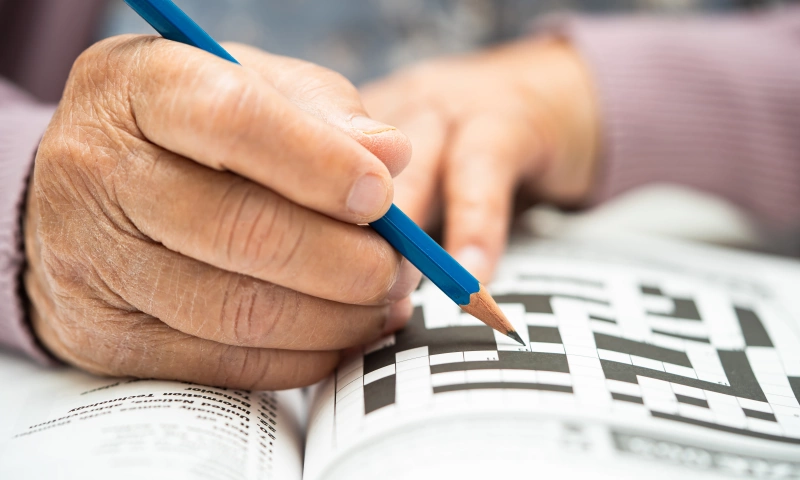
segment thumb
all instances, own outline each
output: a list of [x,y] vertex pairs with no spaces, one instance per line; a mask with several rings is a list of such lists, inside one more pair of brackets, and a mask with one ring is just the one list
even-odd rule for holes
[[411,157],[411,145],[409,139],[396,128],[371,118],[366,112],[357,89],[342,75],[318,65],[289,57],[275,55],[250,47],[238,44],[226,44],[225,46],[245,67],[257,72],[269,82],[275,89],[306,112],[317,117],[351,137],[365,147],[385,164],[392,176],[398,175],[407,165]]

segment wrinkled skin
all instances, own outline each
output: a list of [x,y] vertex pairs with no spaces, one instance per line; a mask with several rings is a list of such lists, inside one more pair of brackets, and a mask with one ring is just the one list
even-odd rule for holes
[[[40,146],[26,210],[25,239],[28,262],[24,283],[32,303],[32,324],[43,345],[64,361],[98,374],[175,379],[239,388],[272,389],[311,384],[334,369],[341,350],[362,344],[402,326],[412,312],[408,297],[420,275],[371,230],[358,226],[380,217],[394,200],[415,220],[431,227],[441,220],[447,248],[483,281],[490,279],[505,242],[516,197],[578,207],[587,201],[596,178],[599,128],[591,80],[578,55],[566,44],[552,40],[525,40],[475,54],[425,62],[367,86],[361,93],[370,115],[389,125],[370,120],[356,90],[342,77],[320,67],[236,45],[227,46],[245,67],[238,67],[192,48],[155,38],[128,36],[107,40],[91,48],[76,63],[60,105]],[[392,183],[411,158],[410,137],[415,149],[410,167]]]
[[395,203],[417,222],[431,227],[441,220],[446,250],[451,252],[474,274],[484,281],[490,280],[505,245],[516,198],[526,202],[545,201],[572,208],[587,203],[597,174],[598,124],[592,81],[579,55],[568,45],[557,40],[525,39],[515,43],[464,56],[429,61],[412,67],[365,87],[362,91],[364,103],[372,116],[400,128],[412,141],[414,152],[410,165],[395,181]]
[[393,200],[392,178],[406,166],[410,156],[410,141],[398,130],[367,119],[356,89],[340,76],[317,66],[236,45],[227,46],[244,68],[186,46],[151,37],[125,36],[104,41],[86,51],[74,65],[63,98],[39,148],[27,204],[24,233],[28,263],[24,284],[32,303],[32,325],[41,342],[60,359],[96,374],[175,379],[236,388],[277,389],[310,384],[332,371],[342,349],[365,343],[401,326],[412,311],[408,297],[420,277],[384,240],[362,224],[381,217]]

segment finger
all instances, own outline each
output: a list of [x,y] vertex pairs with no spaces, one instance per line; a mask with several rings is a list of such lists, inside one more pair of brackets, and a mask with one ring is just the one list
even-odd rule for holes
[[[236,347],[193,337],[175,330],[154,318],[140,312],[132,313],[116,311],[102,321],[82,326],[76,323],[64,322],[55,326],[37,314],[32,317],[33,327],[41,339],[62,360],[95,374],[184,381],[208,385],[253,390],[276,390],[310,385],[325,377],[335,368],[339,358],[339,352],[310,352]],[[96,309],[103,312],[103,305],[97,304]]]
[[230,43],[224,45],[244,66],[257,72],[300,109],[323,120],[346,134],[364,146],[385,164],[392,176],[398,175],[408,164],[411,154],[411,145],[406,135],[394,126],[372,119],[364,108],[357,89],[345,77],[340,74],[312,63],[289,57],[274,55],[246,45]]
[[458,127],[448,154],[444,172],[445,246],[466,268],[483,281],[490,280],[507,239],[514,190],[524,166],[535,154],[538,148],[536,136],[531,130],[530,123],[514,117],[482,115],[469,118]]
[[[171,251],[159,244],[131,237],[117,239],[116,249],[101,261],[114,268],[99,268],[98,272],[104,284],[133,307],[162,321],[174,329],[192,336],[236,346],[301,350],[335,350],[362,344],[375,340],[386,331],[407,320],[407,312],[402,308],[396,309],[389,305],[375,306],[355,306],[317,298],[246,276],[224,271]],[[416,285],[408,285],[408,291]]]
[[371,229],[342,223],[297,205],[267,189],[228,172],[217,172],[170,153],[153,149],[137,156],[135,161],[121,163],[112,189],[125,214],[140,232],[170,249],[221,269],[250,276],[313,296],[350,304],[386,304],[407,296],[413,288],[405,282],[410,274],[401,268],[401,256],[384,240]]
[[422,225],[429,225],[433,217],[434,206],[438,201],[438,188],[441,178],[441,163],[448,132],[446,121],[433,109],[416,109],[410,112],[398,115],[396,122],[411,139],[413,146],[412,161],[403,173],[395,179],[395,193],[394,202],[413,220]]
[[397,112],[408,108],[410,95],[413,92],[410,84],[396,74],[359,86],[359,91],[363,102],[368,112],[376,118],[381,119],[392,118]]
[[[217,170],[229,170],[267,187],[296,203],[351,223],[364,223],[377,219],[387,211],[392,201],[392,185],[390,173],[381,161],[351,138],[293,104],[255,72],[187,46],[166,40],[124,36],[118,55],[128,59],[130,107],[137,126],[147,139],[165,148]],[[125,118],[131,114],[125,110],[121,115]]]

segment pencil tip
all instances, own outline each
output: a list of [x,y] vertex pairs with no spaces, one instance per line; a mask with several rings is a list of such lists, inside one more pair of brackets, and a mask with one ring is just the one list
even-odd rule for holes
[[515,330],[511,330],[505,333],[510,338],[516,341],[522,345],[525,346],[525,344],[521,337],[519,335]]

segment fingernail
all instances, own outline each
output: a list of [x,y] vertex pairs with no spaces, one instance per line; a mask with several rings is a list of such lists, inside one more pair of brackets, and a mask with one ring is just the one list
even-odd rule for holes
[[389,306],[389,311],[382,335],[386,335],[394,332],[404,327],[413,313],[413,305],[409,296]]
[[455,256],[455,259],[466,269],[471,273],[480,279],[485,273],[488,268],[488,259],[483,249],[474,245],[470,245],[459,250]]
[[404,298],[411,294],[417,286],[421,278],[421,274],[407,259],[403,258],[400,265],[398,274],[394,284],[389,291],[387,295],[387,300],[390,302],[394,302]]
[[396,127],[391,126],[365,116],[357,116],[352,118],[350,122],[352,127],[360,131],[366,135],[373,135],[393,130],[396,130]]
[[347,207],[354,214],[365,217],[369,217],[375,214],[383,207],[386,202],[388,194],[388,189],[386,183],[378,176],[371,174],[367,174],[358,179],[351,190],[347,202]]

